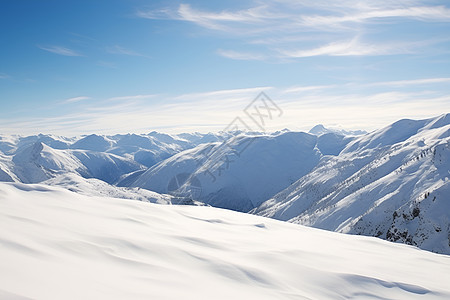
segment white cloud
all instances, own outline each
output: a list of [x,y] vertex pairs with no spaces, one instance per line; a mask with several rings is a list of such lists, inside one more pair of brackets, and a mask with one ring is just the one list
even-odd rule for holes
[[[248,29],[248,25],[259,26],[261,31],[247,30],[247,33],[266,32],[268,24],[271,29],[296,29],[300,32],[313,28],[324,30],[323,26],[335,27],[343,23],[358,23],[389,18],[408,18],[423,21],[437,22],[442,21],[450,21],[450,9],[443,5],[430,6],[424,1],[341,1],[292,1],[275,0],[260,2],[256,6],[240,10],[207,11],[195,9],[188,4],[180,4],[177,9],[164,9],[136,12],[138,17],[153,19],[171,19],[191,22],[206,28],[216,30],[229,30],[236,29],[235,33],[240,34],[239,29]],[[242,27],[232,27],[232,25],[238,25]],[[315,12],[314,16],[311,12]]]
[[157,96],[156,94],[146,94],[142,95],[138,95],[124,96],[114,97],[107,99],[110,101],[122,101],[135,100],[139,100],[153,98]]
[[[284,111],[283,116],[270,122],[267,130],[279,130],[287,127],[294,130],[307,129],[318,123],[331,124],[339,124],[345,128],[371,130],[388,124],[402,118],[423,118],[435,116],[450,111],[450,97],[441,90],[448,91],[449,78],[423,78],[410,80],[365,83],[351,82],[344,84],[298,86],[282,88],[262,87],[210,91],[177,95],[144,95],[118,96],[99,101],[84,103],[71,113],[50,118],[42,117],[10,120],[6,119],[0,120],[0,127],[5,128],[4,133],[26,134],[37,133],[37,131],[65,135],[75,135],[91,133],[100,133],[109,134],[134,132],[139,133],[155,130],[174,133],[185,131],[220,131],[237,116],[244,117],[243,109],[263,90]],[[413,92],[408,89],[409,85],[423,86]],[[367,86],[377,86],[376,91],[370,91]],[[435,84],[434,88],[429,91],[427,84]],[[35,115],[46,115],[40,112]],[[78,103],[75,99],[74,106]]]
[[341,23],[359,23],[369,21],[373,21],[376,19],[401,18],[406,18],[415,19],[423,21],[439,22],[440,21],[450,21],[450,10],[444,6],[420,6],[416,7],[399,8],[386,10],[387,9],[369,9],[351,14],[347,14],[343,16],[316,15],[310,16],[301,16],[301,24],[310,27],[318,27],[323,28],[324,25],[329,26],[335,29],[335,26],[343,25]]
[[223,27],[219,24],[223,22],[228,22],[257,23],[262,22],[264,19],[273,18],[273,15],[267,12],[265,6],[259,6],[244,10],[234,11],[208,12],[192,9],[190,5],[186,4],[181,4],[179,7],[178,12],[180,19],[193,22],[199,25],[212,29],[223,29]]
[[290,87],[285,89],[280,93],[285,94],[296,93],[311,92],[322,91],[326,89],[335,88],[338,86],[336,85],[318,85],[316,86],[298,86]]
[[57,46],[44,46],[38,45],[38,48],[56,54],[66,56],[82,56],[81,54],[71,49],[65,47]]
[[215,30],[228,31],[232,31],[235,33],[239,33],[235,26],[250,25],[260,28],[258,31],[266,31],[265,25],[271,21],[276,21],[287,17],[287,15],[283,13],[278,13],[274,8],[267,4],[257,6],[246,9],[234,11],[229,11],[225,10],[216,12],[200,10],[192,8],[190,4],[180,4],[177,9],[163,9],[147,11],[138,11],[135,15],[142,18],[155,19],[170,19],[191,22],[205,28]]
[[[240,38],[242,44],[249,44],[258,45],[262,50],[255,52],[264,54],[257,54],[247,53],[235,47],[235,50],[218,50],[217,54],[231,59],[244,60],[269,60],[273,58],[278,59],[276,48],[287,57],[307,57],[320,55],[341,56],[365,56],[418,53],[414,47],[414,42],[419,43],[423,38],[406,41],[405,36],[397,33],[390,32],[390,38],[381,43],[372,40],[368,37],[378,31],[380,27],[370,27],[382,24],[395,24],[411,20],[415,22],[450,22],[450,9],[444,5],[433,5],[424,0],[407,0],[397,1],[379,0],[365,1],[343,0],[339,1],[323,0],[310,1],[302,0],[295,1],[283,0],[261,0],[246,9],[230,10],[206,10],[198,9],[186,3],[182,4],[177,7],[146,11],[139,11],[136,16],[151,19],[168,19],[189,22],[210,30],[219,31],[229,36]],[[313,49],[312,41],[319,41],[324,45]],[[365,43],[350,38],[356,35],[364,39]],[[437,32],[435,37],[444,36],[443,32]],[[300,46],[308,50],[294,50]]]
[[378,82],[368,84],[365,86],[394,86],[399,87],[411,85],[420,85],[429,84],[446,83],[450,83],[450,78],[444,78],[446,77],[442,78],[427,78],[423,79],[405,80],[394,81]]
[[229,50],[217,49],[217,54],[224,57],[236,60],[265,60],[267,57],[265,55],[253,53],[235,51],[231,50]]
[[266,86],[266,87],[243,88],[239,89],[230,89],[213,91],[207,92],[195,93],[191,93],[180,95],[173,98],[179,100],[209,100],[214,99],[215,101],[219,100],[241,99],[243,97],[256,97],[259,93],[263,91],[267,91],[273,89],[273,87]]
[[417,49],[417,43],[391,44],[375,44],[363,43],[359,41],[359,38],[354,38],[349,40],[330,43],[316,48],[304,50],[288,50],[280,49],[279,51],[283,56],[295,58],[300,58],[318,56],[368,56],[383,55],[406,54],[414,53],[413,49]]
[[80,97],[75,97],[66,99],[62,102],[64,103],[73,103],[91,99],[90,97],[82,96],[78,96]]

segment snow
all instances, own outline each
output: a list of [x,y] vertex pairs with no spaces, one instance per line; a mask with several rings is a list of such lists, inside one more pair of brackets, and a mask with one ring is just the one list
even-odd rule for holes
[[96,135],[97,134],[93,134],[82,138],[74,143],[71,147],[71,148],[75,149],[88,150],[100,152],[105,152],[111,148],[113,146],[114,142],[110,139],[108,137]]
[[[288,186],[300,177],[308,173],[318,162],[321,156],[320,150],[316,148],[317,137],[306,133],[298,132],[284,132],[277,135],[237,135],[225,143],[203,144],[191,149],[181,152],[154,166],[138,177],[131,186],[144,188],[161,193],[168,193],[168,186],[171,179],[179,174],[189,174],[191,179],[183,184],[190,187],[196,185],[201,186],[201,194],[195,199],[213,206],[246,212],[262,203],[262,202]],[[193,184],[194,180],[200,184]]]
[[70,191],[83,195],[91,196],[108,197],[143,201],[148,202],[162,204],[171,204],[176,201],[173,196],[169,195],[161,194],[147,190],[138,188],[129,188],[113,186],[101,180],[92,178],[87,179],[72,173],[65,174],[62,174],[42,182],[44,184],[53,186],[62,187]]
[[450,178],[450,118],[446,115],[432,119],[415,121],[411,120],[402,120],[384,128],[352,140],[338,156],[325,156],[311,172],[252,211],[256,214],[296,223],[339,232],[375,236],[396,242],[406,243],[439,253],[450,254],[450,218],[449,214]]
[[85,177],[92,177],[100,179],[111,184],[115,183],[122,175],[144,169],[144,167],[130,158],[126,157],[122,157],[114,154],[101,152],[96,152],[84,150],[72,150],[73,155],[76,157],[89,172]]
[[313,134],[318,136],[326,134],[333,133],[338,135],[351,136],[356,136],[365,134],[368,132],[361,130],[350,130],[350,131],[340,128],[328,128],[323,125],[323,124],[319,124],[310,129],[308,133]]
[[376,238],[340,234],[240,213],[209,207],[163,206],[143,202],[101,197],[88,197],[59,188],[42,185],[29,185],[17,183],[0,183],[0,279],[0,298],[7,299],[228,299],[450,299],[450,258],[405,245],[390,243]]
[[313,134],[284,130],[273,133],[249,132],[190,133],[174,135],[153,132],[146,134],[93,135],[77,137],[65,137],[41,134],[27,137],[0,135],[0,182],[42,183],[62,187],[89,196],[108,196],[167,204],[177,203],[203,205],[193,199],[218,207],[256,214],[277,219],[344,233],[374,236],[400,243],[406,243],[439,253],[450,254],[449,188],[450,168],[450,113],[435,118],[423,120],[401,120],[383,128],[364,135],[339,129],[328,129],[321,125],[312,130]]

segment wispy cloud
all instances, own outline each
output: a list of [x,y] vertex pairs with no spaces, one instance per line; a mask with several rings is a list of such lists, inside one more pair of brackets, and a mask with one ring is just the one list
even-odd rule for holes
[[144,95],[139,95],[121,96],[108,98],[107,100],[112,101],[122,101],[137,100],[148,99],[153,98],[157,96],[156,94],[142,94]]
[[420,85],[433,84],[446,83],[450,83],[450,78],[444,78],[428,78],[422,79],[406,80],[390,81],[380,82],[370,83],[365,86],[383,86],[400,87],[412,85]]
[[[338,4],[333,1],[291,1],[277,0],[275,1],[266,1],[253,7],[239,10],[207,11],[193,8],[190,4],[181,4],[175,9],[164,9],[136,12],[137,17],[152,19],[169,19],[187,21],[209,29],[218,30],[230,30],[238,28],[229,26],[240,24],[244,26],[253,25],[263,27],[270,25],[272,30],[285,28],[301,30],[314,28],[323,29],[323,25],[334,26],[344,23],[357,23],[396,18],[407,18],[421,21],[442,22],[450,21],[450,9],[442,5],[420,5],[423,1],[372,1],[368,2],[342,1]],[[259,31],[247,31],[251,34]],[[311,15],[313,11],[317,13]]]
[[263,20],[276,18],[274,14],[267,11],[267,6],[258,6],[243,10],[233,11],[209,12],[193,9],[189,4],[182,4],[179,6],[178,13],[180,19],[193,22],[199,25],[212,29],[226,29],[220,23],[262,23]]
[[318,56],[363,56],[386,55],[413,53],[414,44],[409,45],[407,44],[375,44],[363,43],[359,41],[359,38],[355,38],[345,41],[333,42],[316,48],[304,50],[278,50],[282,55],[287,57],[298,58]]
[[[439,91],[448,91],[448,78],[423,78],[414,80],[358,83],[350,81],[346,84],[299,86],[282,88],[270,87],[253,87],[240,89],[220,90],[178,95],[136,95],[107,98],[103,101],[90,102],[82,105],[71,113],[54,117],[40,117],[17,120],[0,119],[0,127],[7,129],[6,133],[32,134],[38,131],[66,135],[74,135],[92,133],[110,134],[135,132],[140,133],[159,129],[165,132],[198,131],[219,131],[226,127],[236,116],[243,116],[242,111],[261,91],[265,91],[284,111],[283,117],[273,121],[267,130],[278,130],[286,127],[295,130],[307,130],[317,123],[338,124],[346,128],[371,130],[388,124],[401,118],[425,118],[439,115],[450,110],[450,97]],[[414,84],[419,86],[423,83],[423,88],[413,92],[407,87]],[[370,85],[377,86],[376,90],[359,89]],[[434,90],[428,90],[427,84],[435,84]],[[145,101],[151,98],[157,101]]]
[[77,96],[79,97],[74,97],[63,100],[62,103],[67,103],[65,104],[79,102],[84,100],[88,100],[92,98],[84,96]]
[[332,85],[326,85],[306,86],[296,86],[287,88],[281,91],[282,94],[299,93],[309,92],[322,91],[326,89],[336,88],[338,86],[334,84]]
[[10,78],[10,75],[9,75],[5,73],[0,73],[0,79],[6,79]]
[[[247,53],[236,48],[232,50],[219,49],[215,52],[221,56],[237,60],[268,60],[268,58],[279,58],[277,53],[282,53],[286,57],[308,57],[321,55],[336,56],[367,56],[401,54],[414,54],[419,52],[410,41],[398,32],[389,32],[390,39],[384,39],[384,43],[368,38],[381,29],[371,30],[373,26],[388,24],[396,24],[407,21],[420,22],[450,22],[450,9],[445,5],[434,5],[424,0],[413,0],[393,1],[383,0],[361,1],[348,0],[336,1],[325,0],[305,1],[271,0],[273,1],[255,1],[253,6],[245,9],[229,10],[208,10],[197,8],[192,5],[184,3],[176,7],[153,10],[142,10],[137,12],[137,17],[152,19],[165,19],[188,22],[213,31],[219,31],[235,37],[242,38],[241,43],[246,44],[251,43],[263,49],[255,52],[264,54]],[[312,47],[315,41],[320,41],[323,46]],[[307,50],[294,50],[300,46]],[[364,43],[358,38],[364,38]],[[422,39],[415,39],[416,43]],[[384,26],[382,30],[388,30]],[[436,34],[442,36],[442,32]],[[275,47],[277,51],[272,51]]]
[[301,16],[301,24],[310,27],[318,27],[323,28],[323,26],[330,26],[335,29],[335,27],[343,24],[344,23],[359,23],[385,19],[400,18],[408,18],[422,21],[439,22],[450,22],[450,10],[444,6],[415,6],[417,7],[412,7],[392,9],[388,10],[384,9],[371,9],[365,10],[351,14],[347,14],[342,16],[319,15],[305,16]]
[[108,53],[115,54],[132,56],[149,57],[145,55],[130,49],[125,48],[121,46],[115,45],[116,46],[108,47],[106,49]]
[[269,10],[267,5],[258,6],[247,9],[235,11],[224,11],[214,12],[195,9],[188,4],[180,4],[176,10],[165,9],[152,11],[138,11],[136,15],[141,18],[156,19],[163,19],[167,18],[192,22],[198,25],[209,29],[220,30],[227,30],[227,24],[238,23],[244,23],[248,24],[253,23],[263,23],[263,20],[279,18],[281,16]]
[[38,48],[42,49],[42,50],[50,52],[56,54],[66,56],[81,56],[83,55],[71,49],[65,47],[57,46],[46,46],[38,45]]
[[266,85],[265,87],[254,87],[250,88],[232,89],[220,90],[207,92],[195,93],[189,93],[180,95],[173,98],[179,100],[194,99],[202,100],[209,99],[232,99],[244,97],[248,97],[252,95],[256,96],[258,92],[264,91],[268,91],[274,88]]
[[230,50],[217,49],[217,54],[224,57],[236,60],[263,60],[267,59],[267,56],[265,55],[254,53],[242,52]]

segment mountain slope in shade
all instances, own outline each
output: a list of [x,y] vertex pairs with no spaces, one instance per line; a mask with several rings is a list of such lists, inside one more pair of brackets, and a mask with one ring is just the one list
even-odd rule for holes
[[315,169],[291,186],[265,202],[252,212],[264,216],[334,231],[375,236],[389,240],[418,246],[425,249],[441,253],[450,254],[450,227],[449,222],[450,200],[450,119],[448,114],[437,118],[417,121],[411,120],[402,120],[382,129],[355,139],[349,143],[338,156],[324,157]]
[[91,150],[91,151],[102,152],[106,152],[113,146],[114,142],[109,138],[105,136],[95,135],[97,134],[94,134],[87,136],[80,139],[73,144],[71,146],[72,149]]
[[99,179],[112,184],[116,182],[122,175],[143,169],[145,168],[131,158],[125,157],[121,157],[117,155],[109,153],[98,152],[78,150],[72,150],[71,152],[83,165],[88,171],[90,175],[82,177],[91,177]]
[[306,133],[287,132],[276,135],[268,135],[252,136],[240,135],[230,139],[225,145],[218,143],[201,145],[195,148],[179,153],[151,168],[136,179],[132,186],[145,188],[161,193],[169,192],[171,180],[179,174],[187,174],[187,181],[178,184],[180,193],[187,192],[194,186],[198,186],[202,189],[197,195],[197,200],[218,207],[247,212],[292,183],[298,178],[308,173],[318,162],[322,154],[317,147],[317,137]]
[[375,238],[340,234],[210,207],[163,206],[135,201],[126,201],[110,198],[87,197],[61,189],[42,185],[33,185],[0,183],[0,257],[0,298],[9,299],[224,299],[443,299],[450,299],[449,277],[450,261],[448,256],[435,254],[409,246],[390,243]]

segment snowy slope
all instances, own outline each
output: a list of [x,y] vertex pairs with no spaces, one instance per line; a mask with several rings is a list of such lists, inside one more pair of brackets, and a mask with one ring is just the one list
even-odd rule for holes
[[12,157],[12,162],[14,163],[13,170],[22,183],[35,183],[40,182],[52,177],[59,172],[70,172],[80,174],[87,176],[87,168],[71,153],[65,150],[57,150],[52,148],[41,142],[37,142],[21,149]]
[[67,174],[62,174],[42,182],[42,184],[60,187],[79,194],[88,196],[109,197],[142,201],[160,204],[170,204],[179,202],[170,195],[161,194],[143,189],[118,187],[111,185],[101,180],[93,178],[89,178],[87,179],[73,173],[65,173]]
[[10,171],[10,167],[3,161],[2,160],[0,155],[0,181],[3,182],[14,182],[19,180],[15,177],[15,175]]
[[141,164],[150,166],[176,153],[196,146],[202,143],[212,142],[216,142],[220,140],[222,136],[228,136],[228,133],[212,134],[213,133],[205,134],[198,133],[190,134],[170,135],[154,132],[147,134],[130,134],[109,136],[92,134],[92,135],[77,137],[64,137],[52,135],[46,135],[42,134],[30,136],[22,136],[12,135],[8,136],[0,134],[0,153],[7,155],[14,155],[26,148],[28,148],[34,144],[41,143],[58,150],[72,149],[115,154],[121,156],[133,157],[137,153],[141,151],[152,153],[153,157],[151,160],[147,159],[142,154],[140,159],[136,158],[136,161],[142,160]]
[[7,299],[240,299],[450,299],[450,258],[404,245],[398,245],[374,238],[339,234],[215,208],[162,206],[135,201],[88,197],[49,186],[0,183],[0,257],[0,298]]
[[72,150],[71,152],[83,165],[89,172],[88,176],[81,175],[84,177],[91,177],[99,179],[112,184],[119,180],[122,175],[143,169],[145,167],[136,162],[131,158],[125,157],[121,157],[117,155],[109,153],[89,151],[87,150]]
[[[93,177],[112,183],[119,179],[123,174],[139,170],[144,167],[137,163],[132,159],[118,156],[110,153],[96,152],[85,150],[60,150],[54,149],[41,142],[37,142],[26,147],[20,148],[12,158],[9,169],[14,173],[21,182],[28,183],[36,183],[41,182],[62,173],[74,173],[88,178]],[[5,157],[6,162],[8,157]]]
[[60,136],[39,134],[40,135],[26,136],[6,136],[0,137],[0,150],[7,154],[12,154],[16,153],[19,149],[28,147],[36,143],[41,143],[45,144],[54,149],[68,149],[69,145],[73,143],[74,139]]
[[187,181],[179,183],[181,193],[188,192],[193,187],[198,187],[195,199],[217,207],[226,208],[239,211],[248,211],[291,184],[300,177],[308,173],[318,162],[322,154],[316,146],[318,137],[305,133],[286,132],[276,135],[263,135],[255,136],[239,135],[228,140],[225,145],[220,143],[204,144],[177,154],[151,168],[136,179],[132,186],[145,188],[161,193],[169,193],[172,179],[187,173]]
[[109,138],[105,136],[95,135],[97,134],[91,134],[93,135],[86,136],[78,140],[70,146],[73,149],[89,150],[94,151],[101,152],[105,152],[111,148],[113,146],[114,142]]
[[31,136],[6,136],[0,135],[0,181],[19,181],[29,183],[37,183],[52,177],[61,172],[79,174],[85,177],[93,177],[114,184],[122,175],[140,170],[145,166],[149,167],[179,152],[193,147],[206,140],[218,141],[220,135],[206,134],[187,134],[181,137],[153,132],[149,134],[132,134],[107,136],[92,134],[93,135],[71,138],[42,134]]
[[450,115],[444,115],[437,118],[425,120],[401,120],[385,128],[357,138],[350,142],[338,156],[324,157],[314,170],[283,191],[265,202],[252,212],[260,215],[339,232],[377,236],[391,241],[402,242],[440,253],[450,254],[450,227],[449,223],[450,199]]

